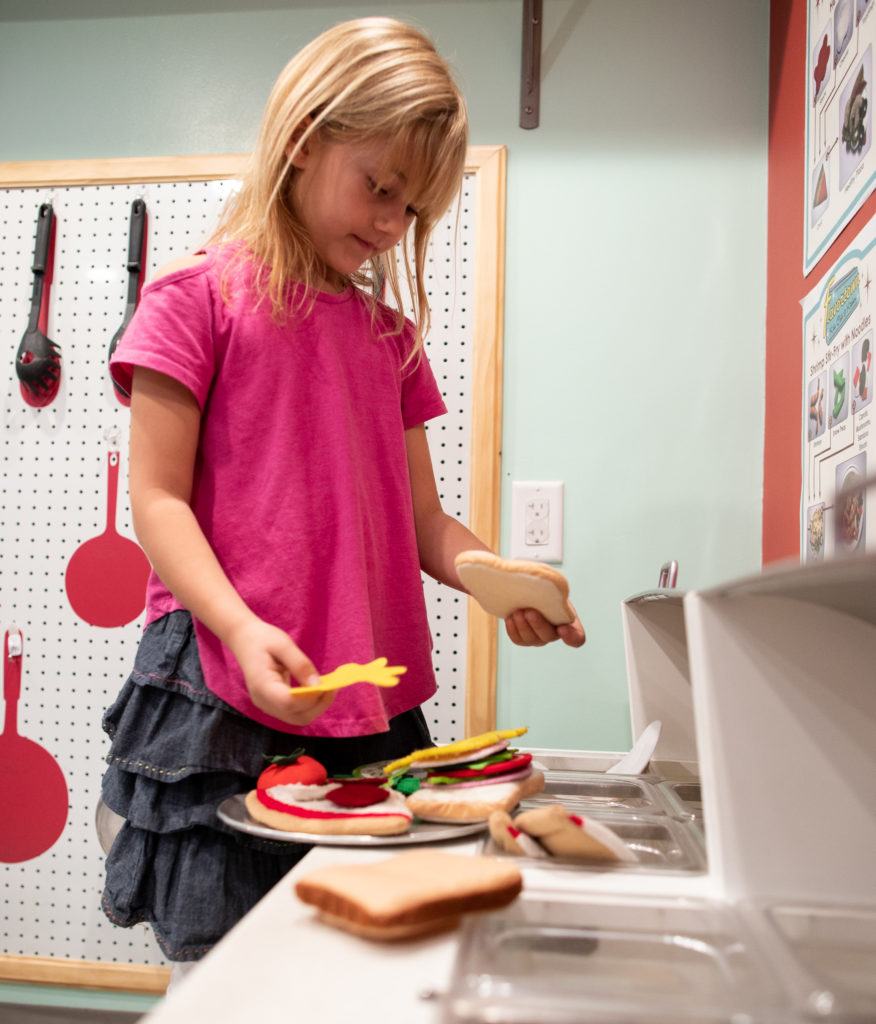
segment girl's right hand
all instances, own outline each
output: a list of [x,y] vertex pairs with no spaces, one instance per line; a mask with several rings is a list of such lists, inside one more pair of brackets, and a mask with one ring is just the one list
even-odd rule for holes
[[242,669],[251,700],[261,711],[291,725],[304,726],[326,711],[334,699],[335,692],[320,693],[308,696],[291,697],[290,684],[292,679],[303,685],[315,685],[319,679],[315,666],[294,642],[287,633],[259,619],[255,619],[239,627],[228,640],[228,645]]

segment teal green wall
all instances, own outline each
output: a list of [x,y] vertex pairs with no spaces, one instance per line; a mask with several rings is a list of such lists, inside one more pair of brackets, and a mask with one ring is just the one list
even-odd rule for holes
[[[590,640],[583,650],[499,648],[499,724],[528,724],[533,744],[619,750],[630,742],[619,604],[625,596],[653,585],[662,561],[678,558],[682,586],[700,586],[758,568],[760,557],[764,350],[769,0],[545,0],[541,128],[527,133],[518,128],[521,0],[306,4],[212,0],[156,0],[136,6],[119,0],[0,0],[0,161],[239,151],[250,147],[269,85],[293,51],[323,28],[347,17],[383,12],[411,20],[428,30],[456,68],[470,105],[473,143],[508,145],[508,188],[502,546],[507,551],[512,479],[560,479],[566,482],[565,570]],[[149,9],[149,16],[117,13]]]

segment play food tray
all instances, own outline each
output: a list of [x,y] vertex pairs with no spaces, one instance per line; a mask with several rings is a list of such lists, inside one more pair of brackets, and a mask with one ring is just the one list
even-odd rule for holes
[[543,792],[529,799],[534,803],[562,803],[570,808],[586,811],[591,810],[601,810],[653,815],[665,813],[665,807],[656,786],[632,776],[607,776],[601,773],[565,772],[547,771],[545,775],[545,787]]
[[761,1021],[760,1011],[778,1000],[771,980],[762,973],[743,924],[727,906],[692,900],[596,896],[577,901],[566,895],[551,899],[524,897],[502,912],[469,918],[462,935],[445,1004],[444,1024],[572,1024],[704,1022]]
[[703,809],[701,787],[699,783],[691,782],[665,782],[660,785],[661,793],[672,815],[682,820],[694,820],[702,823],[703,817]]
[[[481,852],[487,855],[512,858],[523,868],[574,870],[649,871],[702,871],[705,863],[701,845],[693,831],[693,825],[677,821],[667,816],[648,816],[612,813],[589,812],[584,816],[608,825],[637,857],[637,863],[594,864],[554,857],[541,859],[516,856],[505,852],[498,847],[489,835],[484,840]],[[521,805],[521,810],[543,805],[527,801]],[[570,804],[566,803],[568,809],[573,810]]]

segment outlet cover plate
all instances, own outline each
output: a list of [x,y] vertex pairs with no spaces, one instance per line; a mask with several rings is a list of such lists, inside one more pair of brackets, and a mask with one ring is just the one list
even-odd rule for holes
[[560,481],[512,481],[512,505],[510,557],[542,562],[561,563],[563,556],[563,508],[564,484]]

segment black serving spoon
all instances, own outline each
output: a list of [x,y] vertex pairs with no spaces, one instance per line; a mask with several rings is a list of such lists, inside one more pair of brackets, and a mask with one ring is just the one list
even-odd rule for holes
[[29,321],[16,355],[15,367],[23,400],[30,406],[38,408],[47,406],[55,399],[61,384],[61,351],[59,346],[46,336],[53,265],[56,224],[51,203],[43,203],[38,210],[32,272],[34,276]]
[[[142,285],[142,268],[145,257],[146,241],[146,205],[142,199],[137,199],[132,202],[130,214],[128,260],[127,264],[128,276],[128,288],[125,312],[122,323],[111,339],[107,358],[109,363],[136,310]],[[130,395],[112,379],[113,389],[118,401],[126,406],[130,406]]]

